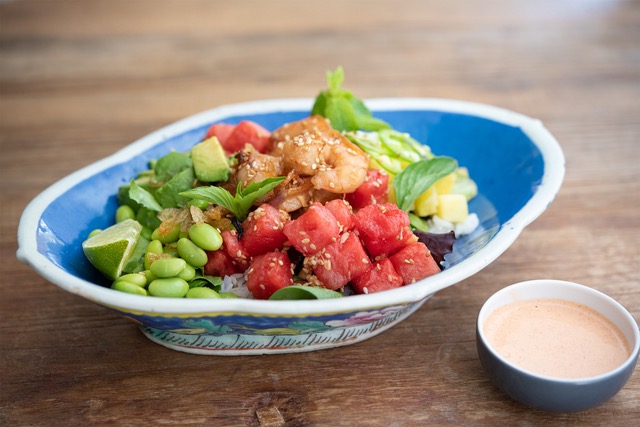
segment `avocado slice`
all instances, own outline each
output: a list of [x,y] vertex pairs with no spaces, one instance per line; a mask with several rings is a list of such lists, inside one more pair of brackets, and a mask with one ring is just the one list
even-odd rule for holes
[[215,182],[228,180],[230,172],[229,163],[225,152],[217,138],[214,136],[199,143],[192,148],[191,153],[195,174],[197,179],[203,182]]

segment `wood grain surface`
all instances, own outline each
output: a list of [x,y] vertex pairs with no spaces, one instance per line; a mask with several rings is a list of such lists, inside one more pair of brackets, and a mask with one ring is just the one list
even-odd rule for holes
[[[475,318],[484,300],[502,287],[525,279],[552,278],[579,282],[609,294],[640,319],[640,2],[631,0],[347,1],[284,1],[21,0],[0,2],[0,256],[0,426],[176,425],[237,426],[590,425],[637,425],[640,420],[640,373],[636,371],[622,392],[600,407],[576,414],[552,414],[530,409],[508,399],[492,386],[477,358],[474,339]],[[369,341],[336,349],[290,355],[219,357],[190,355],[168,350],[145,339],[135,326],[99,306],[62,291],[16,259],[16,228],[26,203],[51,184],[78,169],[112,153],[153,130],[194,113],[228,103],[271,98],[312,97],[325,85],[324,72],[338,65],[345,66],[348,87],[361,97],[439,97],[489,103],[541,119],[560,142],[567,158],[566,179],[556,200],[499,259],[471,278],[441,292],[405,321]]]

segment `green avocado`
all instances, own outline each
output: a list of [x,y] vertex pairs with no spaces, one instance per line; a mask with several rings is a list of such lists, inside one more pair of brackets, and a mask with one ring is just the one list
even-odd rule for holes
[[191,153],[195,174],[197,179],[203,182],[216,182],[229,180],[230,168],[226,154],[224,150],[216,137],[212,137],[199,143],[192,148]]

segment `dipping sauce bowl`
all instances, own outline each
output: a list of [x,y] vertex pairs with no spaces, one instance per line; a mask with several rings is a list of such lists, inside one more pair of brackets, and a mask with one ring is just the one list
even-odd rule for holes
[[610,297],[589,287],[570,282],[554,280],[532,280],[511,285],[497,292],[486,301],[479,313],[476,326],[476,342],[479,359],[495,385],[514,400],[531,407],[551,412],[573,412],[585,410],[603,404],[621,390],[634,371],[640,350],[640,333],[636,321],[624,307]]

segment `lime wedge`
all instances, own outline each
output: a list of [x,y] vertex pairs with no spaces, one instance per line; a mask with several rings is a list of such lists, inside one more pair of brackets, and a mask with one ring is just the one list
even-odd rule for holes
[[113,280],[119,277],[127,260],[130,256],[135,248],[141,232],[142,228],[141,224],[131,218],[107,228],[84,241],[82,245],[83,249],[85,255],[92,265],[107,277]]

